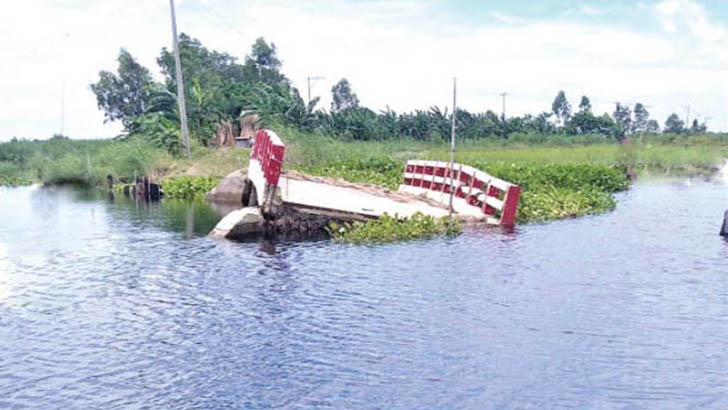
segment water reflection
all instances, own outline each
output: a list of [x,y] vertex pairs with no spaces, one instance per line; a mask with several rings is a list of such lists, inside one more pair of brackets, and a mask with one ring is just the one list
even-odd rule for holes
[[11,295],[12,281],[12,277],[13,267],[10,261],[8,256],[8,252],[4,244],[0,242],[0,304]]
[[187,239],[207,235],[221,218],[220,213],[207,202],[203,200],[194,200],[164,199],[158,202],[149,202],[121,196],[117,196],[110,205],[110,216],[123,223],[130,222],[138,226],[154,227],[182,233]]

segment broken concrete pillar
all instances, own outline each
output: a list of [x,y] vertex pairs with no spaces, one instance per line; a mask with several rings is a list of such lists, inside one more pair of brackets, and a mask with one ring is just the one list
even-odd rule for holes
[[264,220],[258,207],[247,207],[232,212],[225,216],[210,233],[209,236],[218,239],[237,239],[264,231]]
[[209,200],[219,202],[234,203],[240,205],[242,202],[243,192],[245,185],[247,170],[243,169],[231,173],[221,180],[219,184],[209,192],[205,197]]

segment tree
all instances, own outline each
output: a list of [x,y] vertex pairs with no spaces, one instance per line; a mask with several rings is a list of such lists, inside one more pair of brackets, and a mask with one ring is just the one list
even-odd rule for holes
[[561,124],[565,125],[571,115],[571,106],[565,96],[565,91],[559,91],[552,104],[552,111],[555,115]]
[[591,113],[592,111],[592,107],[590,101],[588,97],[584,95],[584,96],[581,97],[581,100],[579,106],[579,112],[584,113]]
[[259,37],[252,46],[251,58],[255,63],[259,67],[274,71],[278,71],[282,65],[277,55],[275,43],[268,44],[263,37]]
[[609,135],[614,127],[614,122],[608,114],[604,116],[598,117],[588,111],[580,111],[572,116],[571,119],[566,126],[566,132],[569,134],[600,134]]
[[634,121],[632,127],[633,131],[639,133],[647,131],[647,127],[649,119],[649,113],[643,104],[637,103],[634,109]]
[[352,90],[349,82],[343,77],[337,84],[332,87],[332,101],[331,108],[332,112],[339,112],[357,108],[359,105],[359,101],[357,96]]
[[92,92],[96,95],[98,107],[104,112],[106,122],[120,120],[126,129],[129,126],[133,117],[144,113],[149,96],[148,87],[153,83],[149,71],[138,63],[128,51],[122,48],[119,53],[117,74],[107,71],[100,71],[98,82],[90,86]]
[[698,120],[694,119],[690,128],[690,133],[697,134],[701,133],[705,133],[707,129],[707,127],[705,123],[700,124]]
[[647,123],[647,127],[646,132],[649,133],[659,133],[660,129],[659,124],[656,120],[652,119],[650,119]]
[[666,120],[665,125],[663,132],[666,133],[681,133],[685,132],[685,123],[679,117],[676,113],[672,113]]
[[[255,111],[261,115],[280,115],[302,119],[307,118],[305,103],[287,78],[279,72],[280,62],[277,58],[274,45],[269,45],[260,37],[253,45],[251,55],[247,56],[245,64],[239,64],[236,58],[226,53],[208,49],[198,40],[182,33],[179,40],[181,62],[184,72],[185,92],[190,133],[205,145],[214,134],[220,121],[236,121],[242,111]],[[176,101],[169,98],[176,90],[176,70],[173,53],[165,47],[157,60],[165,77],[165,82],[168,92],[155,91],[155,107],[164,107],[165,117],[170,119]]]
[[631,129],[632,119],[631,114],[632,114],[631,110],[628,105],[623,105],[620,103],[616,103],[615,113],[613,114],[615,123],[614,134],[615,138],[622,143],[626,138]]

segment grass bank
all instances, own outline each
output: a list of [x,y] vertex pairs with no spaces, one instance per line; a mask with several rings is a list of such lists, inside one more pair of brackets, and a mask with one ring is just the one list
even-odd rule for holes
[[166,185],[172,197],[192,197],[234,170],[246,167],[248,162],[248,150],[226,149],[222,150],[210,149],[199,146],[193,147],[191,159],[172,156],[168,152],[140,139],[133,139],[125,141],[107,140],[71,140],[60,139],[45,141],[19,141],[0,144],[0,185],[23,185],[33,183],[55,184],[74,183],[102,186],[106,183],[106,175],[113,175],[117,181],[133,181],[135,176],[147,176]]
[[[702,141],[698,138],[690,138],[672,144],[645,142],[636,142],[630,145],[605,144],[575,145],[524,145],[518,142],[509,143],[486,141],[465,141],[459,144],[455,161],[473,166],[521,186],[523,191],[517,216],[519,222],[541,221],[602,213],[613,209],[616,204],[614,193],[627,189],[630,183],[626,175],[628,169],[640,174],[651,173],[670,175],[694,175],[714,172],[728,154],[728,148],[714,139]],[[408,159],[424,159],[449,160],[449,148],[442,142],[400,140],[369,142],[347,142],[323,136],[301,133],[295,130],[284,130],[278,133],[292,146],[287,152],[288,167],[312,174],[335,177],[357,182],[369,183],[395,189],[401,182],[404,162]]]
[[[615,206],[614,193],[627,188],[629,184],[625,171],[629,168],[639,173],[694,174],[713,172],[728,154],[728,147],[718,140],[696,138],[676,140],[671,144],[647,142],[637,142],[631,145],[602,144],[582,145],[525,145],[519,142],[465,141],[459,144],[456,160],[520,185],[524,190],[517,215],[519,222],[537,221],[571,217],[608,211]],[[175,157],[139,138],[126,141],[100,140],[90,141],[54,140],[43,142],[22,141],[0,144],[0,185],[16,185],[33,182],[53,183],[80,182],[101,186],[108,174],[130,180],[136,175],[146,175],[163,184],[172,197],[190,197],[205,191],[220,178],[247,165],[249,151],[245,149],[216,150],[198,146],[193,147],[191,159]],[[404,163],[408,158],[448,160],[449,155],[447,144],[442,141],[414,141],[410,140],[350,142],[319,134],[304,133],[292,128],[274,126],[287,145],[286,167],[311,174],[341,178],[353,182],[366,183],[396,189],[401,181]]]

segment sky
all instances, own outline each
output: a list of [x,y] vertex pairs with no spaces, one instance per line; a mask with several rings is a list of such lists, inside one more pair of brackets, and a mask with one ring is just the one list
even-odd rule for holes
[[[321,76],[325,79],[314,82],[311,95],[323,97],[320,107],[329,108],[332,85],[345,76],[363,105],[376,110],[391,108],[398,111],[452,106],[452,77],[458,77],[458,106],[474,112],[503,109],[500,93],[505,92],[507,116],[548,111],[557,92],[562,89],[575,108],[583,94],[591,98],[595,113],[613,112],[616,101],[631,105],[641,101],[662,125],[670,113],[707,122],[710,130],[728,130],[728,1],[669,0],[611,1],[540,1],[294,0],[233,1],[213,0],[176,0],[178,30],[199,39],[205,46],[243,59],[259,36],[276,44],[284,72],[305,97],[308,76]],[[46,139],[59,132],[74,138],[109,138],[122,132],[119,123],[106,123],[88,86],[98,79],[99,70],[115,70],[119,48],[125,48],[161,80],[156,59],[162,47],[170,47],[172,41],[168,0],[30,0],[7,5],[0,16],[0,141],[17,138]]]

